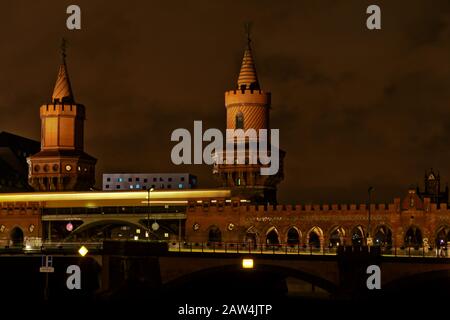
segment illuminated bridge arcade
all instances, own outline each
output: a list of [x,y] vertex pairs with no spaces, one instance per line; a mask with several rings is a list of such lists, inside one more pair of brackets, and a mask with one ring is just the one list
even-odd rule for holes
[[108,239],[138,240],[143,239],[178,241],[184,237],[184,222],[186,218],[186,209],[189,203],[207,201],[224,201],[231,196],[229,190],[216,190],[143,191],[125,192],[57,192],[4,194],[0,195],[1,208],[0,215],[0,246],[7,247],[38,247],[45,243],[52,242],[93,242]]

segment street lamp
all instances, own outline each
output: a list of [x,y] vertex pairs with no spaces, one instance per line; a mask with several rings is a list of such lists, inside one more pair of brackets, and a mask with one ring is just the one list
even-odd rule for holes
[[147,190],[148,194],[147,201],[148,205],[147,216],[147,239],[150,240],[150,225],[149,220],[151,208],[150,203],[150,194],[153,190],[154,192],[154,188],[150,188],[150,186]]
[[368,229],[366,243],[369,247],[370,246],[372,245],[371,230],[371,213],[370,209],[371,205],[371,195],[374,190],[375,189],[371,186],[368,190]]

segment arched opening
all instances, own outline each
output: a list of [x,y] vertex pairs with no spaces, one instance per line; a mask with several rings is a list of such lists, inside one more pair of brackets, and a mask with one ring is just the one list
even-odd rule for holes
[[323,234],[322,230],[318,227],[313,227],[315,228],[311,229],[308,235],[308,245],[312,248],[314,248],[319,249],[321,246],[321,240],[320,242],[321,237]]
[[448,227],[441,227],[437,233],[436,236],[436,246],[440,248],[441,247],[445,247],[447,246],[447,242],[450,242],[450,228]]
[[242,113],[243,112],[239,112],[236,116],[235,121],[235,129],[244,129],[244,117]]
[[391,231],[388,227],[384,226],[380,226],[375,229],[376,231],[374,237],[374,245],[389,248],[393,247],[392,246],[392,233]]
[[353,228],[351,233],[352,243],[353,246],[360,246],[364,245],[364,232],[362,226],[355,226],[357,227]]
[[[210,267],[192,272],[186,273],[164,284],[164,289],[169,292],[171,297],[183,297],[184,300],[187,293],[202,298],[211,296],[211,279],[216,279],[213,284],[222,289],[214,292],[215,298],[220,297],[237,297],[248,298],[250,293],[252,298],[261,298],[265,299],[286,297],[287,294],[297,298],[301,295],[309,297],[326,298],[335,293],[338,287],[332,282],[318,276],[295,269],[273,265],[267,265],[262,262],[256,268],[249,272],[240,268],[236,268],[235,264]],[[196,288],[195,292],[191,292],[194,285]]]
[[[67,242],[72,241],[93,241],[116,240],[131,240],[146,239],[157,240],[159,239],[158,232],[151,230],[146,231],[146,224],[140,224],[119,220],[104,220],[102,221],[97,221],[89,223],[83,223],[68,234],[63,240]],[[65,222],[61,224],[52,223],[52,236],[57,232],[57,233],[63,236],[67,233],[66,228],[66,224]],[[55,228],[59,225],[59,232]]]
[[292,227],[288,230],[287,237],[287,244],[290,245],[299,245],[300,243],[300,235],[298,229],[294,227]]
[[245,238],[245,242],[248,247],[248,248],[252,249],[256,248],[257,244],[257,237],[256,233],[252,232],[247,232]]
[[273,227],[271,229],[270,228],[266,234],[266,244],[269,245],[277,245],[280,243],[278,234],[277,230]]
[[345,236],[345,231],[343,227],[339,226],[334,228],[330,235],[330,242],[329,246],[332,247],[336,247],[341,246],[345,244],[344,242]]
[[404,242],[405,240],[405,246],[409,247],[413,247],[417,249],[421,247],[422,245],[422,234],[420,229],[414,226],[412,226],[406,231]]
[[208,242],[222,242],[221,232],[219,228],[215,226],[212,226],[209,231],[208,236]]
[[19,227],[15,227],[10,233],[11,245],[15,247],[21,247],[23,246],[24,236],[23,232]]

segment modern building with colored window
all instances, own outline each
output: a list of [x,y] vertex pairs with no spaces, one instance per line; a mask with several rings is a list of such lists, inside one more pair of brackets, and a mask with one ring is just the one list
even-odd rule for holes
[[188,173],[104,173],[102,179],[102,188],[104,191],[137,190],[146,190],[150,188],[157,189],[192,189],[197,187],[197,177]]

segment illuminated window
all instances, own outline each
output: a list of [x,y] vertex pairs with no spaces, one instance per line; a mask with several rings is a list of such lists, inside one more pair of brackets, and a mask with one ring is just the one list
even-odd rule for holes
[[133,185],[130,185],[129,188],[132,189],[133,189]]
[[123,178],[117,178],[117,182],[123,182]]
[[135,188],[138,189],[140,189],[140,185],[138,184],[136,184]]
[[181,189],[183,188],[183,184],[179,183],[181,184],[178,184],[178,188]]

